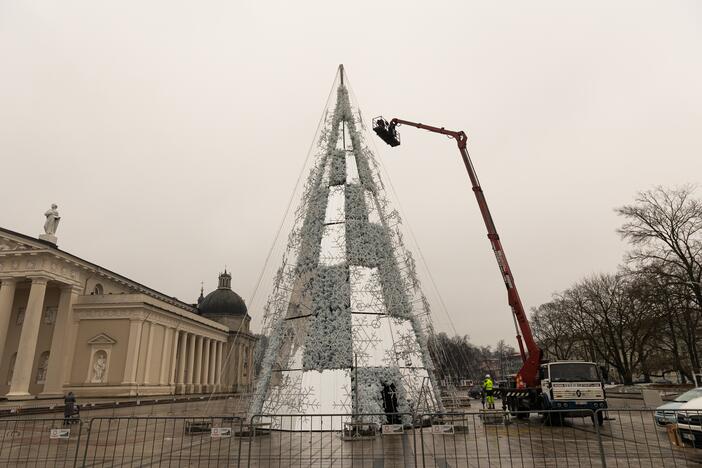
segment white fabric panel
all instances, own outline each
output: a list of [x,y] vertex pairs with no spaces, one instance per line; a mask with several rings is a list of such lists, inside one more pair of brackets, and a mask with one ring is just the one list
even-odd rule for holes
[[340,223],[345,221],[345,190],[343,185],[330,187],[329,191],[324,224],[336,223]]
[[365,202],[367,210],[368,215],[368,219],[370,223],[375,223],[380,224],[381,221],[379,209],[374,196],[372,192],[365,190],[364,193]]
[[341,430],[346,419],[338,417],[324,417],[315,415],[322,414],[347,414],[351,413],[352,395],[351,376],[349,370],[336,369],[320,371],[282,371],[281,385],[277,386],[272,393],[271,398],[267,401],[268,411],[265,406],[263,413],[280,415],[291,414],[302,414],[306,416],[274,418],[269,419],[275,429],[299,431],[304,430]]
[[343,127],[344,127],[345,143],[345,149],[348,150],[352,150],[353,148],[352,142],[348,128],[348,124],[346,122]]
[[350,151],[346,151],[346,184],[359,184],[360,180],[357,166],[356,159],[354,153]]
[[306,336],[310,321],[310,317],[305,317],[292,320],[286,320],[284,326],[286,330],[283,342],[281,345],[280,354],[281,359],[278,364],[282,370],[294,370],[302,368],[302,357],[304,353],[304,337]]
[[325,266],[331,266],[340,264],[346,261],[345,223],[339,224],[332,224],[324,226],[323,236],[320,247],[320,253],[319,264]]
[[395,355],[398,358],[398,367],[407,367],[418,368],[424,366],[421,359],[420,350],[416,335],[409,320],[405,320],[390,318],[388,319],[393,339],[393,347]]
[[350,266],[350,303],[352,312],[362,313],[385,314],[386,310],[383,299],[382,290],[380,283],[378,269],[358,266]]
[[302,346],[298,346],[292,353],[288,362],[288,369],[302,369],[302,365],[303,353],[304,349]]
[[330,175],[331,169],[331,158],[328,158],[328,160],[325,165],[323,173],[321,182],[321,186],[324,187],[329,186]]
[[352,334],[354,354],[358,357],[358,367],[392,367],[423,368],[417,339],[408,320],[397,319],[384,315],[352,314]]
[[433,411],[432,405],[432,401],[436,402],[436,397],[428,378],[428,370],[421,368],[399,368],[402,378],[403,384],[410,400],[419,406],[419,411]]
[[393,348],[392,331],[386,316],[380,315],[352,314],[352,329],[353,351],[358,363],[358,367],[393,367],[395,360],[393,353]]
[[339,133],[338,139],[336,143],[336,149],[343,150],[349,150],[353,149],[352,141],[350,137],[350,134],[348,130],[348,123],[343,122],[342,126],[344,131]]

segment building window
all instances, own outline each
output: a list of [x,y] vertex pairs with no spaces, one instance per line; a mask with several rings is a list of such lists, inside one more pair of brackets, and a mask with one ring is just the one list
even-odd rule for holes
[[36,377],[36,384],[44,384],[46,379],[47,372],[49,360],[49,351],[44,351],[40,356]]
[[104,294],[104,290],[102,285],[99,283],[95,284],[95,285],[91,294],[94,295],[102,295]]

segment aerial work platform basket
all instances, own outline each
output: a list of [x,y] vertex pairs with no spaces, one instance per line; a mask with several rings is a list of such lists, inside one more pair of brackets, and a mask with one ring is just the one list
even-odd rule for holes
[[387,122],[383,117],[375,117],[372,122],[373,126],[373,130],[384,142],[393,147],[400,145],[400,138],[399,134],[396,129],[396,125],[392,123]]

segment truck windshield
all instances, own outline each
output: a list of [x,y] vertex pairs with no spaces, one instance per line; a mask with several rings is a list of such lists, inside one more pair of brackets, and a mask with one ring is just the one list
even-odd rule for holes
[[564,363],[560,364],[554,364],[550,365],[550,379],[555,382],[574,381],[600,381],[597,370],[595,365],[587,363]]

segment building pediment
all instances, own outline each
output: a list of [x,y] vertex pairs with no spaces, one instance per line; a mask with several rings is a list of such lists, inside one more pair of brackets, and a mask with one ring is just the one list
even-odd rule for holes
[[117,341],[105,333],[101,333],[88,340],[88,345],[112,345],[117,343]]
[[38,248],[27,243],[19,241],[5,237],[0,236],[0,252],[19,252],[24,251],[39,250]]

